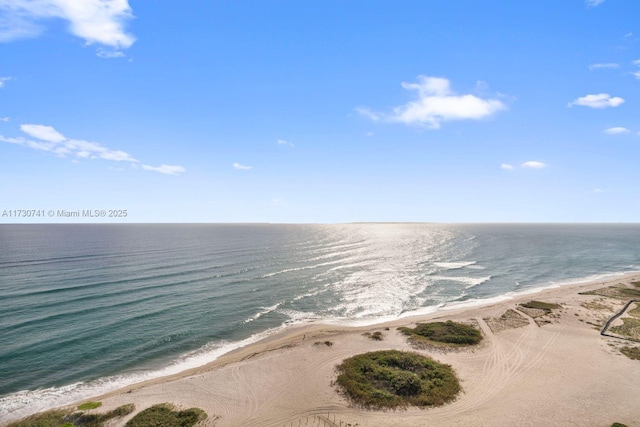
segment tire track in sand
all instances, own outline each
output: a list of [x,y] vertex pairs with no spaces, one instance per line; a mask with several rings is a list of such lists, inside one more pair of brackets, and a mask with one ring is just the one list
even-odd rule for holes
[[490,341],[490,345],[481,351],[481,355],[485,355],[486,359],[480,372],[480,381],[453,403],[445,408],[433,410],[433,415],[438,418],[444,418],[473,410],[485,404],[491,400],[510,384],[529,371],[540,365],[544,356],[544,350],[550,346],[557,336],[557,332],[550,334],[540,349],[540,344],[535,348],[534,344],[542,338],[546,331],[542,331],[529,316],[525,316],[530,323],[525,327],[514,330],[510,333],[520,332],[516,340],[512,342],[504,336],[499,336],[493,333],[486,323],[480,318],[476,319],[482,331]]
[[[327,366],[334,366],[344,358],[350,356],[348,352],[337,352],[333,349],[321,347],[306,361],[309,371],[303,370],[290,372],[287,378],[283,378],[277,385],[273,384],[268,399],[264,399],[264,394],[251,393],[250,402],[242,401],[245,405],[244,413],[239,425],[252,427],[279,426],[292,420],[311,415],[317,412],[318,408],[309,409],[293,406],[287,408],[285,402],[291,402],[293,396],[300,397],[299,393],[309,393],[307,385],[315,381],[308,378],[307,372],[317,372]],[[238,380],[246,384],[252,389],[252,381],[248,378]],[[329,411],[334,412],[336,408],[325,408]],[[279,408],[274,414],[273,408]],[[260,401],[256,396],[261,396]]]

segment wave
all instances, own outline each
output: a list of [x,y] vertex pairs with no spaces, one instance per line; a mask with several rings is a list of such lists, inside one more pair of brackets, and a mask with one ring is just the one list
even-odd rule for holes
[[290,309],[282,309],[277,312],[285,315],[289,317],[289,320],[285,321],[283,325],[287,326],[295,324],[307,323],[323,319],[317,313],[311,312],[306,312]]
[[245,320],[243,323],[248,323],[252,322],[256,320],[264,315],[274,311],[279,307],[281,303],[278,303],[274,305],[269,307],[259,307],[263,309],[262,310],[251,317]]
[[294,297],[292,301],[298,301],[298,300],[310,297],[316,296],[322,293],[324,293],[328,291],[328,289],[324,288],[326,289],[319,289],[314,291],[299,295]]
[[272,277],[277,275],[284,274],[291,272],[314,269],[326,266],[338,264],[344,261],[342,260],[337,260],[333,261],[305,266],[285,269],[274,272],[264,274],[259,277],[259,279]]
[[452,281],[462,283],[466,285],[465,288],[466,289],[476,286],[489,281],[493,277],[489,276],[481,277],[477,278],[461,276],[431,276],[432,280],[445,281]]
[[460,269],[466,267],[472,266],[476,264],[478,262],[476,261],[461,261],[459,262],[434,262],[433,265],[440,268],[448,270]]
[[610,280],[615,278],[624,276],[630,274],[640,273],[640,270],[637,269],[628,271],[597,274],[581,277],[565,279],[560,281],[549,281],[549,285],[544,286],[543,288],[532,288],[537,290],[542,289],[558,287],[570,285],[587,283]]

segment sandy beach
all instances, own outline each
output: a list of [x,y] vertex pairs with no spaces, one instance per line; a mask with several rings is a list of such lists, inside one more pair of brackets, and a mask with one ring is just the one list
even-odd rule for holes
[[[224,355],[209,365],[173,376],[134,385],[94,399],[103,402],[100,413],[127,403],[134,403],[137,411],[112,425],[122,425],[137,412],[157,403],[170,402],[184,408],[199,407],[210,415],[205,425],[228,426],[296,426],[300,425],[341,426],[540,426],[609,426],[614,422],[640,427],[640,361],[630,359],[620,353],[619,347],[636,343],[600,335],[600,327],[627,301],[596,295],[580,295],[583,292],[640,280],[640,275],[630,275],[609,281],[566,286],[515,297],[506,301],[475,307],[441,311],[427,316],[405,318],[383,324],[357,328],[315,324],[291,328],[260,342]],[[334,388],[335,366],[346,358],[359,353],[383,349],[393,349],[417,351],[452,366],[459,376],[463,389],[455,402],[438,408],[377,411],[354,407]],[[460,351],[414,350],[396,327],[437,319],[476,323],[484,335],[484,341],[475,348]],[[561,304],[562,308],[547,314],[521,308],[518,304],[531,300]],[[383,341],[373,341],[363,333],[382,331]]]

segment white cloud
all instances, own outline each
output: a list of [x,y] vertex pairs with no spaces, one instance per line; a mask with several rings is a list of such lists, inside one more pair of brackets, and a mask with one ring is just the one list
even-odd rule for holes
[[123,58],[127,56],[122,52],[120,51],[107,50],[100,48],[98,48],[96,54],[97,56],[104,59]]
[[606,0],[586,0],[586,5],[589,7],[595,7],[599,5],[605,1]]
[[[640,70],[631,73],[638,79],[640,79]],[[639,67],[640,67],[640,59],[632,61],[633,64]]]
[[440,128],[442,122],[458,120],[479,120],[490,116],[499,111],[506,109],[506,104],[496,99],[484,99],[471,94],[457,95],[450,89],[450,81],[444,78],[424,76],[420,75],[417,83],[402,83],[403,88],[417,92],[418,99],[401,106],[394,108],[392,114],[386,114],[375,112],[367,108],[362,107],[355,109],[358,113],[374,121],[382,120],[411,125],[419,125],[434,129]]
[[595,63],[597,64],[592,64],[588,66],[589,70],[599,69],[603,69],[618,68],[620,64],[614,63]]
[[272,199],[271,198],[270,204],[273,206],[286,206],[286,202],[285,199],[277,197]]
[[37,150],[53,152],[56,147],[56,143],[51,143],[39,142],[28,140],[22,137],[12,138],[8,138],[0,135],[0,141],[23,146]]
[[594,191],[596,193],[601,193],[605,191],[599,188],[595,188]]
[[0,122],[9,122],[10,120],[10,118],[8,117],[0,117]]
[[538,169],[542,169],[547,167],[547,164],[537,161],[528,161],[521,164],[521,167],[525,168]]
[[110,149],[98,143],[83,140],[69,139],[50,126],[28,124],[20,125],[21,130],[28,135],[41,141],[33,141],[22,137],[16,138],[9,138],[1,137],[0,140],[20,145],[37,150],[50,152],[58,155],[61,157],[72,156],[85,159],[99,159],[115,161],[123,161],[136,163],[139,161],[129,154],[123,151]]
[[23,132],[31,136],[41,140],[57,143],[67,140],[67,138],[55,130],[53,127],[44,125],[32,124],[24,124],[19,127]]
[[[66,137],[51,126],[35,124],[24,124],[19,127],[23,132],[32,137],[38,139],[36,141],[22,137],[12,138],[8,138],[0,135],[0,141],[23,146],[29,148],[39,151],[49,152],[64,158],[69,157],[73,157],[72,161],[76,161],[82,159],[99,159],[117,162],[127,162],[133,165],[140,163],[137,159],[130,154],[124,151],[111,149],[99,143],[84,140],[72,139]],[[143,169],[174,175],[185,172],[185,169],[181,166],[162,165],[157,167],[153,167],[148,165],[142,165]]]
[[624,103],[626,101],[622,98],[618,97],[612,97],[611,95],[604,93],[598,94],[590,94],[583,97],[580,97],[568,104],[569,108],[575,105],[584,106],[592,108],[598,108],[598,109],[610,107],[616,107]]
[[504,163],[500,165],[500,168],[504,170],[509,170],[509,171],[514,169],[514,167],[513,166],[509,164],[504,164]]
[[296,146],[292,143],[288,141],[282,139],[278,139],[277,142],[278,145],[285,146],[289,146],[294,147]]
[[252,166],[248,166],[242,165],[237,162],[235,162],[234,164],[233,162],[233,167],[238,170],[249,170],[253,168]]
[[625,134],[630,132],[627,128],[621,127],[613,127],[604,130],[604,133],[611,135]]
[[11,80],[11,77],[0,77],[0,88],[2,88],[5,84],[6,81]]
[[186,170],[183,166],[169,165],[165,165],[163,164],[157,167],[151,166],[144,164],[140,167],[145,170],[158,172],[163,174],[174,175],[178,175],[185,172]]
[[365,117],[366,117],[375,122],[382,120],[385,116],[381,113],[377,113],[368,108],[364,107],[356,107],[356,112]]
[[72,34],[85,40],[87,44],[96,43],[118,49],[125,49],[131,46],[135,41],[135,37],[125,32],[124,28],[127,21],[133,18],[132,12],[127,0],[0,0],[0,41],[6,42],[22,38],[36,37],[43,32],[43,27],[39,24],[41,20],[54,18],[66,20],[69,24],[69,29]]

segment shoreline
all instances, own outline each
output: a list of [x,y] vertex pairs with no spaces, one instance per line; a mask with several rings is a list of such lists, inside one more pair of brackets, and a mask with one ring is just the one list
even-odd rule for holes
[[285,336],[302,328],[328,327],[345,329],[354,328],[366,328],[412,318],[423,318],[453,311],[465,310],[511,300],[520,296],[537,293],[550,289],[600,281],[607,279],[615,280],[628,275],[640,274],[639,270],[598,274],[556,282],[552,282],[481,299],[476,298],[463,301],[454,301],[408,311],[395,316],[390,315],[366,320],[350,320],[334,318],[319,319],[288,323],[284,323],[256,333],[238,341],[227,342],[209,349],[204,346],[197,350],[183,354],[166,365],[149,370],[133,371],[129,373],[104,376],[88,382],[78,382],[55,387],[19,391],[0,399],[0,425],[8,420],[26,416],[53,408],[66,406],[78,401],[82,401],[114,392],[143,383],[181,376],[215,363],[220,358],[244,348],[263,342],[271,338]]
[[[432,313],[412,315],[380,323],[356,326],[321,323],[292,325],[259,341],[226,353],[209,363],[174,374],[137,383],[90,399],[103,401],[102,412],[126,403],[136,403],[136,412],[156,403],[172,402],[182,407],[200,407],[212,417],[220,416],[215,425],[279,425],[321,414],[331,414],[347,423],[366,425],[420,425],[425,422],[435,425],[462,425],[484,414],[484,423],[468,425],[517,425],[517,406],[548,425],[562,425],[568,422],[584,425],[609,425],[615,421],[633,425],[640,417],[640,400],[632,390],[620,385],[640,382],[638,362],[616,354],[608,344],[616,339],[601,337],[587,318],[601,318],[602,314],[581,306],[600,297],[577,294],[615,284],[640,280],[640,273],[631,273],[607,279],[566,285],[551,285],[543,289],[497,297],[501,300],[467,306],[442,308]],[[441,353],[428,350],[416,350],[453,366],[462,381],[464,391],[455,402],[439,408],[384,412],[354,408],[331,387],[335,365],[345,358],[362,352],[392,348],[414,351],[394,328],[427,320],[477,321],[485,336],[484,344],[470,351]],[[484,319],[495,318],[531,298],[564,305],[559,318],[539,327],[530,317],[527,326],[493,332]],[[584,381],[595,378],[618,378],[616,387],[606,384],[592,390],[593,398],[577,397],[576,392],[585,386]],[[555,377],[540,378],[533,366],[562,376],[581,367],[566,382]],[[571,389],[571,394],[556,397],[554,406],[549,404],[547,386],[553,389]],[[372,341],[361,334],[381,330],[385,336],[383,341]],[[499,359],[507,365],[490,370],[492,361]],[[593,422],[591,416],[610,419],[607,424]],[[615,396],[611,402],[604,408],[601,403],[605,396]],[[572,403],[582,408],[581,412],[567,409]],[[324,346],[323,341],[331,341],[334,345]],[[600,371],[586,369],[591,364]],[[585,403],[593,408],[585,413]],[[492,414],[503,414],[498,420]],[[521,384],[524,377],[530,381]]]

